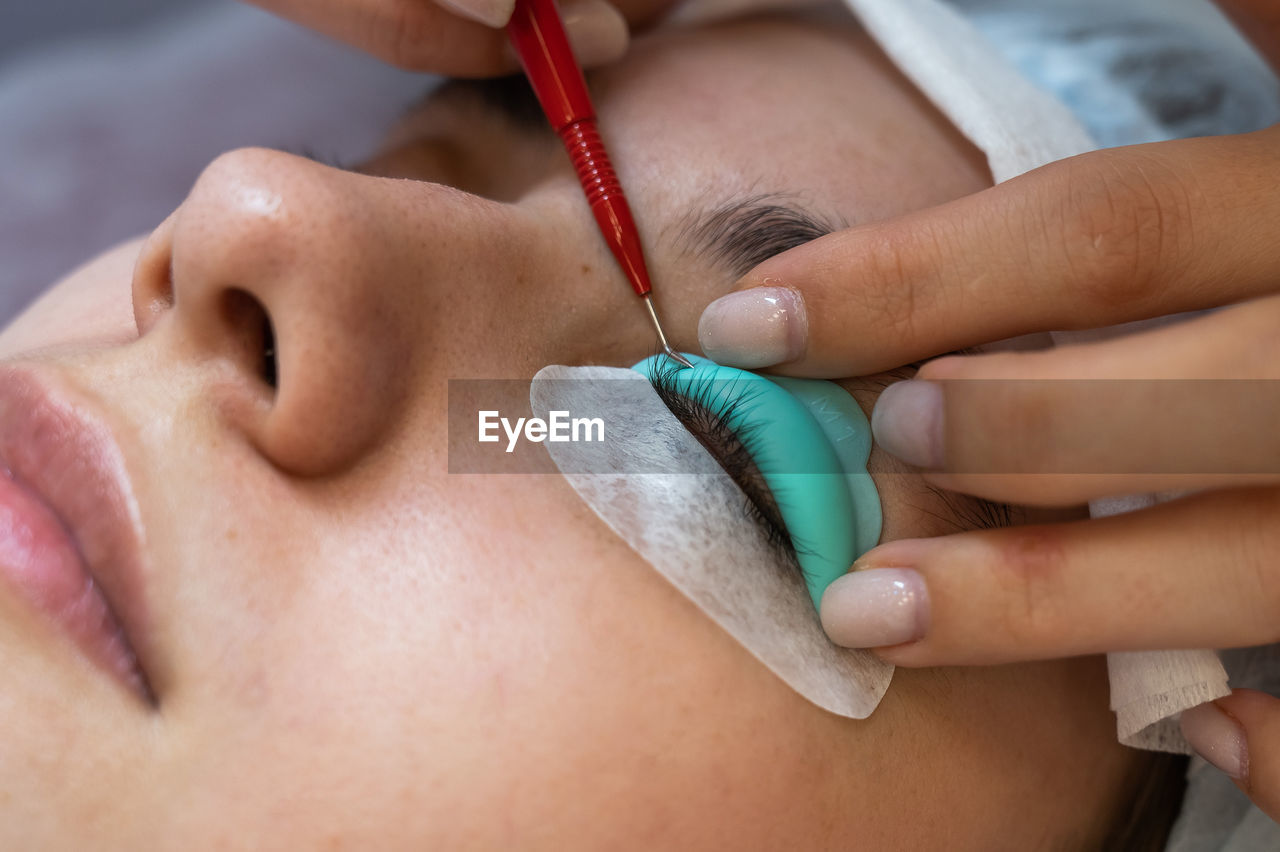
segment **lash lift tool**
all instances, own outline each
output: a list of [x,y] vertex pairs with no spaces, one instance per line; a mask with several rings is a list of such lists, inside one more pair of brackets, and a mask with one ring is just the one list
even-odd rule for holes
[[573,55],[554,0],[517,0],[507,33],[546,116],[567,150],[598,226],[607,244],[636,292],[643,300],[663,351],[686,368],[694,365],[669,345],[651,299],[651,285],[637,229],[624,194],[597,130],[596,114],[587,91],[583,74]]

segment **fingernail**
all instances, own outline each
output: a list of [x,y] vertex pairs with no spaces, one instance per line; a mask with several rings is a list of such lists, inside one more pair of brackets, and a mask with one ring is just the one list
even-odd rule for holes
[[838,645],[853,648],[874,648],[914,641],[924,636],[929,621],[929,602],[927,590],[920,574],[913,570],[896,568],[874,568],[849,573],[831,583],[823,595],[820,608],[821,623],[829,638]]
[[[609,3],[604,0],[575,0],[560,7],[562,21],[575,58],[583,67],[594,67],[618,60],[625,54],[629,45],[629,30],[625,18]],[[512,67],[520,67],[520,60],[513,46],[508,41],[503,48]]]
[[513,11],[515,0],[437,0],[438,4],[460,16],[494,28],[504,27],[509,21]]
[[927,469],[941,469],[944,463],[943,452],[943,395],[941,386],[936,383],[922,380],[906,380],[891,385],[882,392],[873,409],[871,425],[874,438],[883,450],[910,464]]
[[1209,702],[1182,712],[1180,720],[1181,730],[1186,740],[1197,753],[1208,762],[1232,778],[1239,779],[1244,778],[1247,768],[1247,747],[1244,732],[1240,725],[1219,708],[1215,702]]
[[625,54],[629,44],[629,31],[625,18],[609,3],[602,0],[578,0],[561,7],[562,19],[575,56],[581,65],[591,67],[615,61]]
[[807,321],[802,297],[795,290],[777,287],[760,287],[729,294],[714,301],[702,313],[698,332],[700,345],[707,357],[722,365],[746,368],[760,368],[794,360],[803,354],[807,337]]

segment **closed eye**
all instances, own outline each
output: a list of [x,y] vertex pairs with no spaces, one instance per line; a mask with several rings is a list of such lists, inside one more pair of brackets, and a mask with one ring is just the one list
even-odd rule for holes
[[[724,395],[708,394],[688,396],[679,389],[674,379],[679,370],[673,363],[654,372],[651,378],[655,390],[666,406],[711,455],[742,490],[746,498],[743,513],[758,525],[771,545],[788,561],[796,562],[797,551],[774,495],[748,449],[751,437],[740,434],[726,424],[741,421],[732,414],[740,399],[736,397],[726,404]],[[944,511],[916,504],[915,510],[930,515],[959,531],[1009,526],[1015,521],[1011,505],[945,491],[926,485]],[[868,387],[885,387],[892,382],[912,378],[920,364],[912,364],[866,379]]]
[[656,392],[670,411],[713,457],[741,489],[746,497],[743,513],[760,527],[772,547],[794,561],[795,555],[794,545],[778,505],[765,479],[748,450],[742,436],[728,426],[736,401],[727,403],[707,395],[688,396],[678,390],[673,378],[677,370],[674,364],[654,371],[652,381]]

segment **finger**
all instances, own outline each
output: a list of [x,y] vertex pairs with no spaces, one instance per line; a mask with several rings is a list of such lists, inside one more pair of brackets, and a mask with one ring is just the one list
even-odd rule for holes
[[[505,31],[460,16],[428,0],[250,0],[264,8],[371,53],[389,63],[410,70],[435,72],[460,77],[478,77],[508,74],[519,71],[519,61],[507,43]],[[573,0],[561,9],[567,34],[579,62],[590,67],[615,60],[625,53],[630,38],[625,20],[615,7],[602,0]],[[493,21],[501,14],[511,16],[505,0],[487,0]]]
[[1146,317],[1230,303],[1275,291],[1280,267],[1280,242],[1273,233],[1280,218],[1280,193],[1275,193],[1275,176],[1280,168],[1279,127],[1248,135],[1187,140],[1101,151],[1054,163],[978,194],[891,221],[840,231],[767,260],[738,282],[738,291],[713,302],[702,316],[698,335],[705,354],[718,362],[745,367],[773,367],[781,374],[831,377],[870,374],[941,353],[1038,330],[1096,327]]
[[1272,0],[1217,0],[1218,5],[1233,21],[1242,34],[1249,38],[1262,54],[1271,64],[1272,68],[1280,72],[1280,7]]
[[266,9],[361,49],[393,65],[416,71],[431,71],[458,76],[489,76],[518,70],[518,60],[505,47],[505,35],[502,31],[462,18],[427,0],[250,0]]
[[505,27],[512,15],[516,0],[434,0],[442,7],[462,17],[492,28]]
[[1231,695],[1183,712],[1180,720],[1181,730],[1191,747],[1210,763],[1230,776],[1239,788],[1266,814],[1274,820],[1280,820],[1280,699],[1255,690],[1237,688]]
[[[494,28],[505,27],[511,18],[516,0],[434,0],[443,7],[462,17]],[[656,21],[667,9],[676,4],[676,0],[617,0],[613,5],[626,21],[642,26]],[[567,18],[574,3],[568,2],[561,7],[561,16]],[[566,20],[566,28],[570,23]],[[580,56],[579,61],[584,61]]]
[[1280,297],[1269,297],[1166,328],[1109,341],[1032,353],[1007,353],[947,358],[925,365],[914,380],[891,385],[877,400],[871,423],[879,447],[924,469],[931,484],[995,500],[1040,505],[1075,505],[1097,497],[1182,489],[1263,484],[1280,480],[1280,316]]
[[821,603],[822,624],[835,643],[851,647],[873,647],[886,661],[907,666],[994,664],[1127,650],[1249,646],[1280,640],[1280,573],[1273,556],[1280,544],[1280,490],[1272,488],[1207,493],[1117,516],[1065,524],[1011,527],[930,539],[894,541],[873,550],[857,561],[854,571],[831,584]]

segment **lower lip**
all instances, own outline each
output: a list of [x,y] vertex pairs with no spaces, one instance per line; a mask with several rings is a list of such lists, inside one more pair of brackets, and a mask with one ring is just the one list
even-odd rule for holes
[[61,626],[92,660],[118,673],[135,686],[141,683],[136,660],[117,620],[89,572],[72,537],[49,507],[15,480],[7,470],[0,468],[0,582],[6,582],[33,605]]

